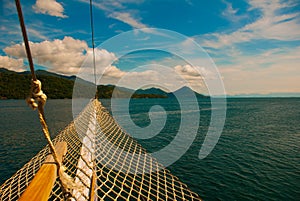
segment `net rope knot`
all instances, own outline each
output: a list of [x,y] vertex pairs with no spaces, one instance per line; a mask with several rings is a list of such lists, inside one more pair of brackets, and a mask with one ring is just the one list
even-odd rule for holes
[[31,85],[31,89],[30,98],[29,96],[26,100],[28,105],[34,110],[39,106],[39,105],[43,107],[45,105],[47,98],[46,94],[43,93],[42,89],[42,85],[40,80],[32,80]]

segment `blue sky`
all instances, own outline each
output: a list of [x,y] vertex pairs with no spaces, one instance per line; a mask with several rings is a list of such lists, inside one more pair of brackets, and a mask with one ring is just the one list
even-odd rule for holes
[[[94,11],[95,45],[97,46],[108,39],[124,32],[140,28],[159,28],[171,30],[184,35],[198,43],[209,55],[216,65],[224,83],[227,94],[274,93],[300,93],[300,2],[296,0],[287,1],[271,0],[242,0],[238,1],[214,0],[209,1],[195,0],[132,0],[100,1],[94,0]],[[22,0],[22,5],[29,38],[32,42],[32,50],[35,64],[38,68],[69,75],[77,73],[91,47],[91,34],[89,12],[89,1],[81,0],[58,1],[52,0]],[[14,1],[2,0],[0,10],[0,65],[12,70],[21,71],[28,69],[23,49],[18,19],[16,13]],[[200,77],[196,80],[192,67],[166,53],[158,53],[154,51],[138,54],[131,54],[121,60],[116,61],[109,71],[114,78],[118,78],[142,63],[155,63],[168,60],[175,70],[194,87],[199,83],[199,92],[204,87]],[[99,50],[101,62],[107,62],[116,59],[114,53],[107,50]],[[144,76],[148,76],[145,72]]]

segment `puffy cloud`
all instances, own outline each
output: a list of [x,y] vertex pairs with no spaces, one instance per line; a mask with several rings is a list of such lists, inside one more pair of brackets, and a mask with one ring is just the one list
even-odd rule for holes
[[122,71],[115,66],[110,66],[110,67],[106,69],[103,75],[104,76],[113,78],[117,78],[119,79],[126,74],[124,71]]
[[197,77],[195,78],[201,77],[199,73],[196,69],[197,68],[195,68],[190,65],[178,65],[174,67],[175,71],[176,72],[184,76],[191,77]]
[[0,54],[0,67],[3,67],[8,69],[11,70],[19,72],[21,72],[25,70],[26,70],[26,69],[23,64],[23,59],[16,59],[6,56],[1,56]]
[[[117,60],[117,58],[114,53],[108,51],[104,49],[95,49],[96,61],[95,59],[97,69],[100,69],[107,70],[106,66],[107,67],[111,66],[112,63]],[[91,50],[90,48],[89,53],[92,57],[92,49]]]
[[68,17],[67,16],[63,14],[64,10],[63,6],[55,0],[37,0],[35,6],[34,4],[33,9],[38,13],[47,14],[53,16],[64,18]]
[[106,74],[107,73],[106,71],[110,72],[114,76],[118,77],[117,72],[114,72],[118,69],[113,69],[111,65],[113,64],[113,62],[117,60],[117,58],[114,53],[108,51],[104,49],[95,49],[95,65],[96,69],[94,68],[93,57],[93,51],[90,47],[87,51],[86,57],[85,57],[84,61],[80,67],[80,69],[77,75],[83,79],[87,80],[94,83],[95,76],[95,72],[98,78]]
[[[30,46],[33,59],[37,64],[42,65],[49,67],[49,70],[65,74],[76,74],[79,68],[86,57],[86,51],[88,51],[88,47],[86,41],[77,40],[71,37],[64,37],[63,40],[56,39],[52,41],[45,41],[37,43],[30,42]],[[4,52],[9,55],[19,58],[26,58],[25,48],[23,44],[18,44],[4,48]]]
[[186,64],[188,65],[178,65],[174,67],[174,69],[175,73],[179,75],[181,79],[182,79],[186,82],[185,86],[186,85],[190,87],[194,90],[201,93],[202,92],[206,91],[204,81],[206,79],[210,79],[212,75],[211,74],[210,72],[203,67],[196,67]]
[[[62,40],[58,39],[51,41],[47,40],[39,43],[30,42],[30,47],[33,59],[36,64],[41,65],[47,67],[49,71],[70,75],[74,75],[78,73],[82,66],[82,70],[81,75],[89,75],[94,73],[93,66],[93,53],[92,49],[88,47],[87,43],[84,41],[75,39],[71,37],[65,37]],[[100,74],[110,66],[117,59],[114,53],[108,51],[104,49],[95,49],[95,61],[98,75],[100,72]],[[4,51],[7,55],[22,59],[27,57],[25,50],[24,44],[17,44],[4,48]],[[89,80],[91,77],[82,77]]]

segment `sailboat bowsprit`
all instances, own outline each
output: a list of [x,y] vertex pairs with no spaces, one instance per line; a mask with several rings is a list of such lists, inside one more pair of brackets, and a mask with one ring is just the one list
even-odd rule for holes
[[[50,140],[50,134],[45,120],[44,109],[44,105],[47,97],[42,91],[41,82],[36,78],[21,8],[19,0],[15,0],[17,8],[24,41],[32,75],[32,84],[31,95],[26,102],[34,109],[38,108],[39,119],[42,126],[43,133],[48,143],[48,145],[43,149],[0,187],[0,201],[9,201],[13,200],[30,201],[35,200],[39,201],[48,200],[148,200],[200,200],[199,196],[193,192],[175,176],[174,176],[144,149],[141,145],[122,129],[109,113],[96,98],[91,100],[76,118],[62,131],[57,136],[54,140]],[[95,56],[94,58],[94,71],[95,69]]]
[[[74,200],[200,200],[199,196],[193,192],[182,182],[159,163],[139,144],[118,125],[110,114],[101,104],[98,100],[92,100],[88,106],[81,112],[79,116],[64,129],[58,135],[53,141],[56,147],[61,147],[65,142],[67,148],[62,160],[62,162],[66,169],[66,173],[74,179],[76,186],[69,190]],[[22,168],[2,185],[0,191],[0,200],[18,200],[30,188],[31,182],[35,177],[43,166],[51,163],[45,162],[49,152],[48,146],[46,146]],[[48,200],[63,200],[64,196],[59,179],[57,175],[47,197]],[[44,185],[48,182],[49,178],[44,178],[39,185]],[[43,194],[47,192],[39,192]]]

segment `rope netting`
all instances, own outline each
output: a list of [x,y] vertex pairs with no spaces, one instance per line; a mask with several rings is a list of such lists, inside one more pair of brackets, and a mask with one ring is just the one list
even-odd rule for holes
[[[67,142],[67,153],[64,157],[63,164],[66,168],[65,172],[74,179],[77,188],[70,190],[74,200],[200,200],[199,196],[191,190],[175,176],[173,175],[154,158],[134,139],[123,130],[99,101],[94,100],[79,114],[77,118],[66,127],[53,141],[53,143],[63,142]],[[44,162],[49,152],[49,147],[46,146],[14,175],[3,184],[0,189],[0,200],[17,200],[26,189]],[[49,200],[64,200],[61,184],[57,178],[50,195]]]

